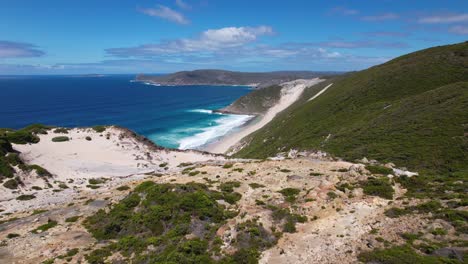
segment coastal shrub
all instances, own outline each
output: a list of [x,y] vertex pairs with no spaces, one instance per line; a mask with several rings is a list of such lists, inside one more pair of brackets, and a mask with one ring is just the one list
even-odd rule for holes
[[21,195],[16,198],[16,200],[24,201],[29,200],[36,198],[36,196],[34,195],[29,195],[25,194],[27,195]]
[[360,253],[358,256],[359,261],[366,263],[396,264],[412,264],[416,263],[425,264],[432,264],[455,263],[461,263],[449,258],[443,257],[420,255],[413,249],[408,245],[402,246],[395,246],[390,248],[382,249],[377,249],[373,251]]
[[13,238],[21,236],[20,235],[16,233],[9,233],[7,236],[8,239],[12,239]]
[[300,190],[295,188],[285,188],[279,191],[278,192],[282,194],[287,202],[288,202],[292,203],[296,201],[297,197],[297,196],[300,192]]
[[386,175],[394,173],[392,172],[394,171],[390,168],[384,167],[385,166],[375,165],[367,165],[365,168],[370,172],[373,174],[379,174]]
[[31,213],[31,215],[35,215],[43,213],[48,211],[49,210],[37,209],[35,210]]
[[[148,181],[140,184],[125,198],[107,210],[102,209],[86,219],[83,224],[94,237],[108,246],[93,251],[86,256],[88,263],[104,263],[107,257],[117,252],[124,256],[128,262],[139,263],[213,263],[217,261],[211,257],[213,253],[221,254],[218,258],[222,263],[231,263],[231,256],[222,256],[219,240],[215,232],[229,219],[235,216],[234,212],[227,211],[217,201],[224,194],[211,190],[205,185],[197,183],[177,184],[158,184]],[[149,246],[159,249],[156,251],[147,251]],[[250,243],[245,245],[249,250],[255,246]],[[197,236],[191,239],[186,238],[190,234]]]
[[52,131],[55,133],[68,134],[68,129],[66,128],[56,128],[56,129]]
[[370,177],[367,181],[361,182],[361,187],[362,187],[365,194],[374,196],[378,196],[382,198],[388,199],[392,199],[393,197],[394,191],[391,184],[390,183],[388,178],[384,177],[374,178]]
[[58,224],[58,222],[50,219],[49,218],[47,223],[42,225],[31,231],[33,233],[37,233],[44,232],[54,227]]
[[101,184],[107,182],[104,179],[100,178],[93,178],[88,180],[89,184],[94,185],[96,185]]
[[222,192],[226,192],[230,193],[234,191],[234,188],[237,188],[241,186],[240,182],[236,181],[229,181],[227,182],[221,183],[219,186],[219,188]]
[[177,167],[185,167],[193,165],[193,163],[187,162],[182,162],[184,163],[180,163]]
[[44,168],[38,165],[34,164],[32,165],[28,165],[27,168],[29,171],[34,170],[35,170],[38,176],[45,177],[51,177],[52,175],[51,173]]
[[291,172],[291,170],[287,169],[280,169],[280,172],[287,173]]
[[106,129],[106,127],[101,125],[96,126],[92,127],[92,128],[95,132],[100,133],[104,132]]
[[296,230],[296,226],[295,228],[296,223],[304,223],[307,221],[307,217],[297,214],[291,213],[290,209],[288,208],[280,208],[276,206],[270,205],[267,208],[272,211],[271,215],[273,220],[277,223],[278,223],[282,224],[282,228],[283,232],[294,233]]
[[88,141],[91,141],[93,139],[89,136],[87,136],[84,138]]
[[4,140],[8,141],[12,143],[19,144],[36,143],[40,140],[38,136],[35,135],[40,134],[47,134],[47,130],[51,127],[38,124],[34,124],[19,130],[7,130],[3,129],[4,132],[2,136]]
[[119,190],[117,191],[123,191],[128,190],[131,188],[129,186],[123,185],[125,186],[121,186],[115,189]]
[[0,138],[0,156],[6,155],[8,152],[12,152],[13,150],[11,143],[7,140],[3,138]]
[[250,183],[249,186],[253,189],[262,188],[266,187],[264,185],[257,183]]
[[5,157],[0,156],[0,178],[1,180],[2,176],[7,177],[9,178],[14,176],[14,172],[15,172],[13,168],[12,168],[8,162]]
[[72,223],[77,221],[80,217],[81,216],[71,216],[73,217],[69,217],[65,219],[65,222]]
[[187,174],[190,176],[195,176],[199,174],[201,172],[199,171],[192,171]]
[[397,218],[399,217],[407,214],[411,212],[409,210],[395,207],[393,207],[391,208],[386,210],[384,213],[387,217],[393,218]]
[[3,184],[4,187],[10,189],[17,189],[19,185],[19,184],[16,179],[10,179],[8,180],[4,183]]
[[52,141],[55,142],[65,142],[70,140],[71,139],[67,136],[60,136],[52,138]]
[[331,191],[330,190],[327,194],[328,198],[330,198],[332,200],[338,197],[338,196],[335,192]]
[[163,168],[168,166],[168,163],[166,162],[159,164],[160,165],[158,166]]
[[227,169],[231,168],[235,165],[231,163],[227,163],[222,166],[224,167],[222,168]]
[[17,166],[21,164],[24,164],[22,160],[20,158],[18,153],[8,153],[5,157],[6,162],[13,166]]

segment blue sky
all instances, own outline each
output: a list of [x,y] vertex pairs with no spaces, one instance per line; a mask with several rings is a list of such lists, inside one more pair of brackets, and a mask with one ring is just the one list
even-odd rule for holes
[[150,1],[146,0],[82,0],[78,1],[48,0],[0,0],[0,74],[66,74],[89,73],[162,73],[185,70],[212,68],[247,71],[295,70],[332,71],[360,70],[410,52],[429,47],[466,41],[468,37],[468,1],[456,0],[434,1],[377,0],[359,1],[278,1],[179,0]]

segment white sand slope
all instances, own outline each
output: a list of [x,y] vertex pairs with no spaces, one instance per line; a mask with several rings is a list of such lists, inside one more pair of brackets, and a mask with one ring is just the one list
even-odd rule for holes
[[[71,129],[68,134],[56,134],[51,131],[46,135],[40,135],[40,142],[36,144],[20,145],[14,145],[15,149],[21,152],[21,156],[25,162],[42,166],[52,173],[57,179],[72,178],[116,177],[161,170],[160,164],[167,163],[170,170],[183,162],[191,162],[206,161],[217,157],[193,151],[184,152],[161,149],[156,149],[151,145],[136,138],[127,130],[115,127],[111,127],[102,133],[98,133],[91,129]],[[67,136],[72,140],[65,142],[53,142],[51,139],[58,136]],[[92,140],[85,140],[89,136]]]
[[264,115],[259,118],[259,120],[248,125],[244,128],[225,137],[213,144],[207,146],[206,150],[213,153],[225,153],[232,147],[239,143],[242,139],[266,125],[279,113],[287,108],[295,102],[301,95],[305,88],[309,87],[323,81],[322,79],[316,78],[310,80],[300,79],[281,84],[283,87],[281,91],[281,97],[278,103],[269,109]]
[[323,89],[319,92],[309,99],[308,98],[308,102],[313,100],[319,96],[323,93],[330,87],[334,84],[332,83],[328,85]]
[[[100,133],[88,128],[77,128],[69,130],[67,134],[54,133],[52,128],[46,135],[39,135],[41,141],[37,144],[13,145],[14,149],[20,152],[20,156],[27,165],[36,164],[51,172],[52,177],[41,178],[33,171],[29,173],[20,173],[20,177],[23,184],[16,190],[7,189],[0,184],[0,209],[7,213],[27,210],[67,203],[80,195],[89,196],[83,193],[105,192],[112,186],[118,186],[129,181],[145,178],[149,172],[162,173],[178,171],[184,169],[177,166],[183,163],[190,163],[225,160],[223,156],[195,151],[182,151],[165,149],[161,148],[125,129],[116,127],[111,127]],[[107,180],[97,189],[89,188],[89,179],[105,178]],[[14,199],[22,194],[35,195],[35,199],[24,201]],[[58,136],[66,136],[71,139],[65,142],[53,142],[52,139]],[[59,184],[66,184],[67,188],[62,188]],[[43,189],[37,191],[37,186]],[[88,136],[92,140],[86,140]]]

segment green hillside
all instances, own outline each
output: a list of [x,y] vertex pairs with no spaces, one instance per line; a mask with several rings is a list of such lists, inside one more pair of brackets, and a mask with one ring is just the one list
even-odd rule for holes
[[260,158],[274,155],[279,152],[291,149],[320,149],[350,160],[366,157],[384,162],[390,161],[413,170],[446,172],[467,170],[468,166],[468,42],[458,44],[431,48],[406,55],[372,68],[326,81],[333,84],[328,90],[316,99],[309,102],[303,100],[278,116],[268,125],[251,136],[249,145],[235,155],[239,157]]

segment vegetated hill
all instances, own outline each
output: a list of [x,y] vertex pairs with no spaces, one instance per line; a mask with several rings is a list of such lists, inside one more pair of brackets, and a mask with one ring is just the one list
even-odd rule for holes
[[279,115],[268,125],[251,136],[249,145],[235,155],[239,157],[266,157],[291,149],[321,149],[347,159],[355,159],[366,157],[383,161],[390,161],[414,170],[440,172],[444,173],[457,171],[468,172],[468,42],[457,44],[431,48],[406,55],[372,68],[332,79],[318,85],[324,86],[328,83],[334,83],[327,91],[313,101],[307,102],[306,98]]
[[259,87],[265,87],[297,79],[306,78],[313,78],[321,76],[329,76],[338,74],[333,72],[322,72],[300,71],[288,71],[266,72],[237,72],[221,70],[197,70],[193,71],[183,71],[161,76],[139,75],[135,79],[139,81],[146,81],[163,85],[245,85],[258,84]]
[[237,114],[260,114],[264,113],[278,102],[281,97],[282,86],[278,85],[273,85],[261,89],[257,89],[241,97],[228,106],[224,108],[216,111],[218,112]]

